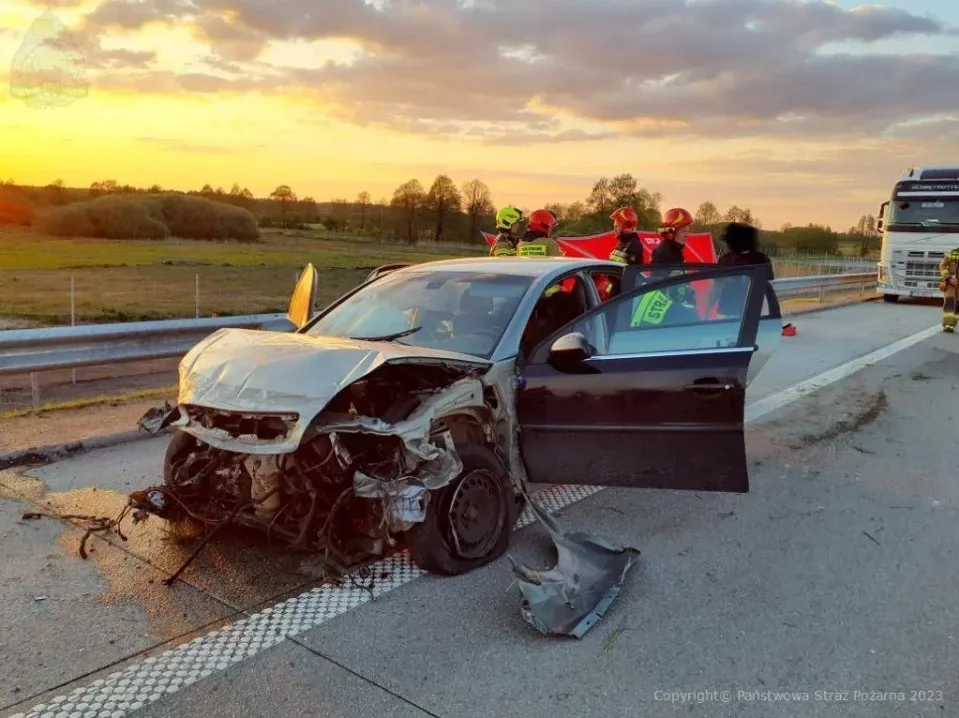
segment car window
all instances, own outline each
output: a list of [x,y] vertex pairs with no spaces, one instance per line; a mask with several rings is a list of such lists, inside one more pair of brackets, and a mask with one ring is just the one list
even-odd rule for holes
[[585,286],[581,278],[575,275],[554,283],[541,294],[533,310],[522,335],[520,348],[522,353],[526,353],[546,337],[578,316],[587,312],[590,308]]
[[364,339],[379,338],[416,329],[405,336],[398,337],[393,340],[408,345],[465,353],[484,358],[491,356],[502,334],[532,282],[532,277],[506,275],[495,273],[453,271],[407,272],[397,270],[362,288],[326,313],[306,330],[308,335]]
[[751,278],[742,274],[708,279],[696,279],[692,276],[680,283],[659,289],[651,288],[632,297],[611,300],[596,314],[572,324],[568,331],[583,333],[599,356],[609,356],[733,347],[737,346],[748,297]]
[[607,301],[618,295],[621,287],[621,272],[611,271],[609,272],[597,270],[591,270],[590,275],[602,302]]

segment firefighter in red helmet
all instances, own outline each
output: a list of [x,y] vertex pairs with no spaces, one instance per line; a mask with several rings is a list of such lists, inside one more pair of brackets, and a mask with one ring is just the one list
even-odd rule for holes
[[554,213],[545,209],[538,209],[530,214],[527,223],[527,229],[517,245],[517,256],[522,257],[551,256],[563,256],[563,252],[556,241],[551,236],[553,231],[558,224],[558,219]]
[[[617,209],[609,217],[613,222],[613,229],[617,242],[609,256],[609,260],[626,265],[643,265],[643,247],[637,231],[639,220],[637,213],[632,207],[625,206]],[[616,275],[597,275],[596,280],[596,286],[604,302],[620,292],[620,277]]]
[[637,232],[639,221],[636,211],[631,207],[621,207],[613,212],[610,217],[614,224],[613,229],[617,239],[617,244],[610,254],[609,259],[626,265],[638,265],[643,264],[643,248]]
[[[694,292],[689,284],[678,284],[648,294],[635,310],[631,326],[650,325],[658,325],[666,315],[677,317],[676,321],[685,316],[685,321],[696,321],[698,317]],[[686,237],[693,222],[692,214],[682,208],[673,208],[666,212],[659,230],[662,240],[652,253],[651,265],[676,265],[685,263],[683,252]],[[684,274],[684,270],[665,270],[666,274],[662,278]],[[654,309],[647,312],[646,303]]]
[[684,208],[674,208],[667,211],[659,230],[662,240],[652,253],[651,264],[681,264],[685,261],[683,251],[685,244],[685,238],[688,233],[693,222],[693,216]]

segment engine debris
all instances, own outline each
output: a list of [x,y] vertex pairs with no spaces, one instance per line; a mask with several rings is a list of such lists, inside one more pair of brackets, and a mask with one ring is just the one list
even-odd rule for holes
[[[200,529],[205,541],[228,522],[263,531],[269,544],[278,540],[292,549],[319,553],[336,574],[369,558],[387,555],[401,543],[403,534],[425,519],[431,491],[443,488],[462,472],[463,466],[449,428],[437,425],[436,415],[467,400],[483,400],[482,383],[470,377],[458,378],[443,367],[388,366],[346,387],[311,424],[295,451],[268,453],[257,442],[270,442],[289,431],[283,425],[295,420],[295,414],[237,413],[184,404],[167,459],[164,485],[148,487],[129,496],[135,524],[151,514]],[[144,417],[140,423],[154,428],[179,411],[166,407]],[[237,446],[241,433],[251,439]]]

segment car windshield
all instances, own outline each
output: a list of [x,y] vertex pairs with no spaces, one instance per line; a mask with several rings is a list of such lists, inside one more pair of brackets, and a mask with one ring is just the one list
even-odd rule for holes
[[513,314],[532,282],[533,277],[481,272],[447,271],[397,272],[386,275],[358,291],[322,316],[305,332],[309,335],[387,341],[434,349],[459,352],[487,359],[491,356]]
[[900,200],[890,203],[889,225],[917,225],[929,228],[950,228],[955,232],[959,227],[959,201],[952,199],[934,199]]

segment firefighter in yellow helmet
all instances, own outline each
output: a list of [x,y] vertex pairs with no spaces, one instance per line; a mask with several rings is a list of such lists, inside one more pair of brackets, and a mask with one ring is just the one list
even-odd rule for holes
[[512,232],[513,228],[523,217],[522,211],[512,206],[505,206],[498,211],[496,217],[496,228],[498,233],[489,253],[490,257],[509,257],[516,256],[516,248],[517,240]]
[[942,327],[944,332],[955,332],[959,317],[959,307],[957,307],[957,295],[959,295],[959,247],[946,253],[939,265],[939,271],[941,279],[939,286],[944,295],[942,309]]
[[527,224],[527,229],[517,245],[517,255],[521,257],[556,256],[564,256],[562,251],[558,244],[551,236],[553,231],[558,224],[558,219],[553,212],[543,209],[538,209],[530,214]]

